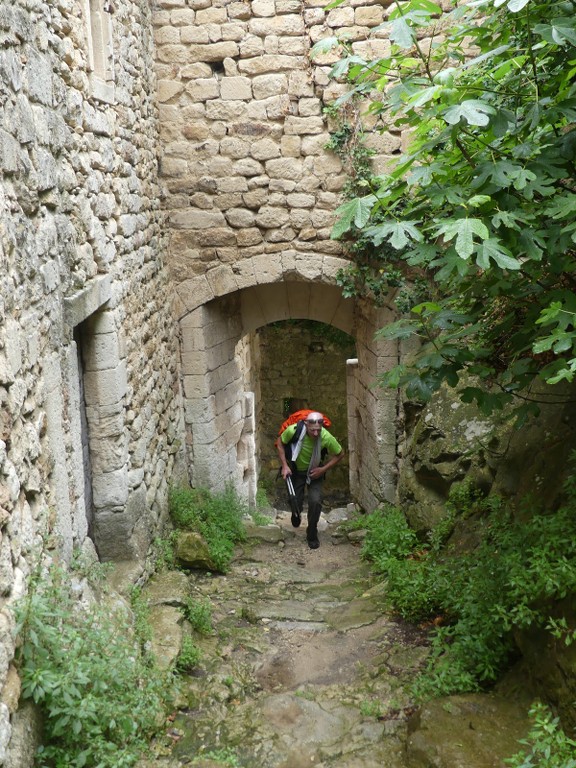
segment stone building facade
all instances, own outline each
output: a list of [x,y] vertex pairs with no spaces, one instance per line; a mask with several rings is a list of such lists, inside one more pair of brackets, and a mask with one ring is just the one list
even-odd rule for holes
[[[394,317],[394,310],[343,297],[335,279],[348,257],[329,234],[346,176],[337,158],[325,149],[330,128],[324,109],[344,87],[329,81],[330,55],[311,62],[310,46],[323,36],[345,33],[357,51],[371,58],[386,53],[385,4],[371,0],[347,0],[345,6],[326,12],[323,0],[63,0],[0,0],[0,594],[0,765],[16,767],[10,744],[26,742],[14,717],[20,692],[14,657],[12,604],[25,593],[29,577],[39,558],[54,556],[68,563],[79,548],[102,560],[141,561],[167,512],[168,484],[182,480],[218,489],[231,482],[248,502],[254,501],[259,470],[259,425],[264,412],[256,351],[258,329],[276,320],[301,318],[321,321],[348,333],[356,343],[356,358],[347,366],[346,401],[350,455],[350,488],[366,509],[395,494],[397,397],[372,387],[376,376],[399,360],[396,345],[374,340],[374,332]],[[368,139],[381,166],[400,148],[400,136],[375,133]]]
[[[237,349],[251,344],[258,329],[274,321],[290,318],[314,319],[337,327],[356,339],[358,364],[349,366],[347,392],[351,490],[363,507],[372,508],[380,498],[393,498],[396,468],[397,397],[376,391],[372,386],[377,375],[398,362],[397,345],[374,341],[374,333],[394,316],[394,308],[377,309],[366,303],[343,298],[336,282],[337,272],[349,262],[341,244],[329,237],[346,176],[338,157],[326,149],[332,127],[325,110],[347,86],[330,80],[330,68],[342,52],[338,50],[311,58],[312,45],[329,35],[348,39],[355,53],[371,59],[388,53],[385,5],[375,0],[349,0],[341,7],[326,11],[324,0],[161,0],[153,16],[162,156],[160,167],[167,216],[168,266],[176,294],[176,313],[183,345],[182,365],[188,458],[198,483],[220,488],[233,477],[239,490],[252,500],[259,468],[262,398],[252,396],[258,387],[258,372],[242,370]],[[376,169],[384,168],[401,146],[401,135],[375,131],[366,136]],[[280,424],[283,415],[278,405],[276,420]]]
[[168,483],[178,470],[184,443],[178,364],[178,340],[173,327],[169,281],[163,262],[164,238],[158,176],[158,122],[153,65],[151,10],[147,0],[122,0],[113,7],[102,0],[63,0],[59,3],[20,0],[0,5],[0,444],[0,763],[25,768],[24,757],[11,754],[8,745],[18,739],[12,717],[18,701],[19,681],[12,664],[14,649],[12,605],[24,592],[31,572],[42,557],[56,556],[67,563],[76,549],[95,552],[101,559],[132,560],[143,557],[160,519],[166,514]]

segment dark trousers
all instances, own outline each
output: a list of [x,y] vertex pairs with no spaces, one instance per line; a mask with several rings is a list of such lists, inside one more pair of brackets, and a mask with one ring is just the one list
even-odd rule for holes
[[322,504],[322,486],[323,478],[315,480],[311,478],[310,485],[306,484],[307,476],[307,472],[292,472],[292,480],[299,510],[303,511],[305,490],[308,488],[307,498],[308,504],[306,536],[308,540],[312,540],[317,539],[317,527],[321,512]]

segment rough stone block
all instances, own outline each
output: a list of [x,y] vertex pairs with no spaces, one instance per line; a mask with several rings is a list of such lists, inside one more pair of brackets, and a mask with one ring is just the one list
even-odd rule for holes
[[230,100],[226,101],[212,100],[206,103],[206,117],[211,120],[221,120],[227,123],[235,122],[245,117],[247,113],[247,106],[244,102],[239,100],[235,101]]
[[[126,467],[113,471],[98,475],[94,474],[92,479],[93,491],[93,500],[95,508],[98,510],[115,507],[121,507],[126,503],[128,496],[128,480]],[[122,513],[118,513],[118,518],[123,517]],[[100,516],[97,511],[96,517],[97,521]]]
[[276,178],[286,180],[298,180],[302,177],[303,171],[302,165],[296,158],[282,158],[278,159],[271,159],[265,163],[266,172],[270,178]]
[[252,98],[252,91],[251,80],[246,77],[239,77],[224,77],[221,81],[220,93],[223,100],[247,100]]
[[231,177],[218,179],[217,188],[220,193],[232,193],[236,192],[241,193],[246,192],[248,188],[246,180],[243,176],[239,176],[235,177]]
[[[221,27],[222,39],[226,41],[229,40],[239,43],[243,41],[246,34],[245,25],[229,23]],[[238,74],[236,62],[232,59],[227,59],[224,63],[226,75],[232,76]]]
[[[241,229],[236,234],[236,241],[239,247],[243,247],[257,245],[262,242],[262,234],[257,227],[252,227],[249,229]],[[240,274],[243,272],[242,267],[238,266],[234,268],[237,273]],[[250,281],[247,285],[251,285],[254,281]],[[240,263],[242,264],[243,259]]]
[[[157,51],[158,59],[162,62],[173,64],[183,64],[189,62],[189,49],[184,45],[179,45],[174,44],[170,45],[166,45],[158,46]],[[200,61],[201,59],[195,59]]]
[[288,116],[286,119],[285,128],[286,134],[306,135],[307,134],[318,134],[323,132],[325,128],[322,117],[302,117]]
[[298,109],[299,115],[303,117],[316,116],[320,115],[322,110],[322,102],[316,98],[301,98],[298,103]]
[[283,72],[303,69],[307,64],[306,58],[283,55],[276,55],[264,54],[264,55],[252,57],[254,58],[242,59],[239,62],[239,71],[248,75],[253,76],[277,72]]
[[253,267],[255,275],[259,284],[265,284],[277,282],[282,279],[282,262],[280,257],[276,254],[272,255],[264,255],[256,257],[252,260]]
[[192,310],[197,308],[214,298],[214,293],[204,274],[200,276],[181,282],[176,286],[177,293],[187,310]]
[[255,16],[260,17],[274,17],[275,13],[276,13],[275,0],[252,0],[251,6],[252,12]]
[[211,270],[206,273],[206,278],[212,289],[214,296],[221,296],[236,291],[238,287],[235,276],[229,266],[223,265]]
[[286,74],[269,74],[254,77],[252,83],[253,94],[255,99],[265,99],[274,96],[287,94],[288,80]]
[[190,369],[188,362],[183,359],[183,380],[184,396],[191,399],[200,398],[205,398],[209,396],[211,391],[209,379],[204,374],[188,373]]
[[248,156],[250,149],[249,143],[236,137],[227,137],[222,139],[220,146],[220,154],[236,159],[243,159]]
[[202,45],[190,45],[186,50],[186,56],[185,61],[188,62],[192,61],[197,62],[217,62],[229,57],[234,58],[238,56],[239,52],[237,43],[232,41],[226,41]]
[[94,334],[88,337],[84,356],[85,360],[85,367],[86,371],[94,371],[115,368],[119,362],[119,338],[117,332],[110,332],[108,333],[100,333]]
[[90,406],[102,406],[111,405],[120,401],[126,395],[127,383],[126,365],[123,360],[115,368],[105,370],[90,372],[86,372],[84,378],[84,387],[86,404]]
[[263,207],[260,210],[255,219],[258,226],[267,229],[278,228],[288,223],[290,218],[287,210],[283,208],[273,207]]
[[170,11],[170,22],[173,27],[186,26],[190,26],[194,24],[195,16],[195,11],[187,8],[181,8]]
[[379,25],[384,21],[384,9],[379,5],[370,5],[372,6],[359,7],[354,10],[354,20],[357,25],[372,27]]
[[287,197],[287,203],[289,207],[294,208],[311,208],[315,205],[316,201],[316,196],[297,193],[293,194],[289,194]]
[[230,18],[239,19],[244,21],[249,19],[251,15],[251,8],[244,2],[231,2],[228,6],[228,14]]
[[227,22],[228,18],[226,8],[222,7],[210,7],[196,11],[195,20],[196,24],[200,26],[210,24],[223,24]]
[[248,28],[250,33],[260,37],[277,36],[291,36],[304,35],[306,30],[301,15],[297,14],[288,14],[284,15],[278,15],[267,18],[253,18],[248,23]]
[[229,225],[235,228],[248,228],[254,225],[255,218],[252,212],[243,208],[236,208],[226,211],[225,216]]
[[341,7],[330,10],[325,20],[326,25],[333,28],[349,27],[353,25],[355,20],[354,15],[354,8],[343,8]]
[[206,210],[189,209],[182,211],[175,211],[170,214],[170,222],[175,228],[192,229],[208,229],[225,225],[226,221],[221,211],[215,210],[206,211]]
[[235,235],[233,231],[226,227],[217,228],[204,230],[199,230],[196,238],[199,246],[205,248],[216,248],[222,246],[232,246],[236,244]]
[[213,78],[206,78],[204,79],[198,79],[190,81],[186,86],[186,91],[194,101],[205,101],[211,99],[217,99],[220,95],[220,89],[219,82]]

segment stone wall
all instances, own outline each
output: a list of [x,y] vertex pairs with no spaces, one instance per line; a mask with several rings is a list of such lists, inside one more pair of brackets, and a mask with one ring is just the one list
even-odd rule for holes
[[[336,315],[341,294],[336,284],[337,270],[348,263],[342,244],[329,238],[347,173],[337,156],[326,149],[331,130],[343,119],[359,125],[361,106],[347,109],[344,117],[328,118],[325,109],[347,86],[329,79],[330,66],[342,55],[339,50],[311,59],[311,47],[325,36],[347,36],[355,52],[370,59],[389,52],[386,28],[379,28],[389,12],[379,0],[348,0],[344,7],[325,11],[325,0],[159,0],[153,19],[162,146],[161,177],[164,186],[169,238],[168,264],[178,297],[177,312],[185,345],[210,347],[213,342],[201,335],[195,321],[186,318],[204,304],[217,303],[226,296],[239,295],[241,311],[261,316],[255,329],[281,318],[309,318],[331,323],[362,339],[359,363],[349,377],[349,390],[357,400],[352,413],[358,454],[370,458],[369,471],[360,473],[351,467],[362,504],[372,509],[385,488],[385,498],[394,496],[396,395],[386,404],[387,396],[370,388],[381,365],[392,365],[397,358],[386,356],[379,362],[370,336],[377,328],[378,312],[369,313],[349,301],[343,320]],[[239,449],[224,442],[222,433],[203,431],[203,443],[189,452],[195,478],[224,478]],[[213,425],[224,416],[215,410],[217,380],[213,375],[204,384],[204,394],[185,391],[188,439],[192,447],[196,441],[191,413],[204,413]],[[374,170],[383,169],[400,150],[402,136],[385,131],[368,133],[366,143],[374,152]],[[228,408],[229,436],[245,429],[238,409]],[[186,382],[203,374],[185,362],[183,370]],[[202,472],[196,468],[196,456],[202,455]],[[362,118],[367,128],[375,127],[372,119]],[[245,390],[237,389],[237,400],[242,400]],[[290,294],[283,288],[289,280]]]
[[[238,262],[256,255],[278,253],[291,249],[305,253],[340,254],[341,246],[329,236],[345,177],[338,157],[324,149],[330,134],[324,110],[345,87],[328,81],[329,65],[337,59],[338,53],[326,54],[312,63],[309,49],[318,39],[339,33],[353,40],[354,51],[371,56],[382,55],[390,48],[384,31],[373,31],[384,20],[386,11],[377,0],[350,0],[348,7],[324,11],[324,0],[257,0],[251,2],[220,0],[161,0],[154,18],[163,156],[161,170],[167,192],[166,204],[170,225],[170,267],[176,282],[210,271],[223,263]],[[373,134],[368,142],[376,152],[375,163],[381,166],[400,146],[400,136]]]
[[15,736],[8,750],[18,695],[18,677],[13,668],[12,604],[25,592],[29,574],[39,557],[54,555],[68,562],[75,548],[98,552],[101,558],[131,559],[143,554],[160,517],[166,513],[167,485],[177,466],[182,445],[176,341],[170,314],[170,290],[162,260],[163,234],[157,179],[157,121],[149,3],[144,0],[123,0],[110,14],[99,0],[63,0],[57,4],[28,0],[0,5],[0,103],[0,540],[0,764],[26,768]]

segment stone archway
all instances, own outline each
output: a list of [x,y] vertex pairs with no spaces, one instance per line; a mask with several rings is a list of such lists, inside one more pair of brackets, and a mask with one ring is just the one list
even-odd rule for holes
[[294,254],[280,255],[259,257],[230,266],[225,265],[176,286],[180,304],[180,328],[182,348],[182,367],[188,459],[191,482],[220,491],[230,482],[249,504],[254,503],[258,470],[256,464],[257,442],[254,402],[255,397],[237,351],[242,339],[259,327],[278,320],[299,318],[316,320],[332,325],[355,337],[358,351],[358,361],[348,367],[349,434],[354,435],[349,463],[351,493],[363,508],[372,509],[383,499],[394,500],[397,453],[397,394],[377,389],[374,385],[378,375],[398,362],[397,344],[374,340],[375,331],[395,318],[393,310],[377,308],[363,301],[344,298],[335,282],[336,272],[348,262],[335,257],[306,259]]

